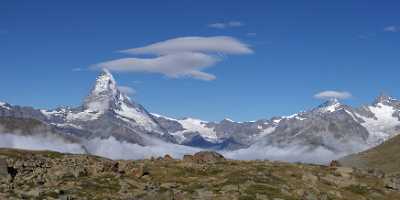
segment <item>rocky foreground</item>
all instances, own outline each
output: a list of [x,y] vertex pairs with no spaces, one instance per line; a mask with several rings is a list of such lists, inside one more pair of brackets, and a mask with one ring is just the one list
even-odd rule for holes
[[183,160],[175,160],[168,156],[156,159],[129,161],[116,161],[94,156],[65,154],[47,151],[29,151],[10,149],[0,149],[0,199],[136,199],[230,199],[254,199],[287,200],[302,199],[313,200],[346,199],[350,200],[375,199],[400,199],[400,188],[396,178],[386,176],[382,173],[372,170],[367,171],[337,166],[326,166],[299,164],[265,161],[239,161],[227,160],[217,153],[209,152],[201,152],[191,156],[185,156]]

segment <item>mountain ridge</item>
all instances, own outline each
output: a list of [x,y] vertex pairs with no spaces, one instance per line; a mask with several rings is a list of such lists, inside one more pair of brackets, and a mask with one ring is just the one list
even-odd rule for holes
[[[51,110],[40,110],[28,107],[14,106],[4,102],[0,103],[0,117],[31,118],[44,122],[59,132],[80,138],[82,143],[94,140],[104,142],[138,145],[145,148],[149,146],[160,145],[168,146],[173,145],[176,149],[194,151],[186,146],[196,148],[218,150],[236,156],[245,158],[259,155],[253,159],[267,159],[271,157],[270,152],[277,150],[281,151],[283,158],[296,152],[301,159],[301,154],[314,154],[318,151],[330,152],[324,163],[341,156],[359,152],[376,146],[396,135],[400,126],[400,102],[391,96],[379,95],[372,104],[356,108],[343,104],[336,99],[330,99],[314,108],[288,116],[276,117],[245,122],[236,122],[227,118],[217,122],[210,122],[193,118],[176,119],[148,112],[143,106],[132,100],[125,94],[119,91],[117,83],[109,71],[103,70],[98,76],[94,85],[80,107],[62,107]],[[113,151],[105,146],[102,152]],[[307,161],[294,159],[289,161]],[[257,152],[266,152],[261,155]]]

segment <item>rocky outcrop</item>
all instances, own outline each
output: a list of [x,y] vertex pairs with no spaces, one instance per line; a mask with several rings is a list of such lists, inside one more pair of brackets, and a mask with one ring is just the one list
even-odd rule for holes
[[328,166],[309,165],[264,161],[239,161],[227,160],[215,152],[200,152],[194,155],[186,155],[183,161],[171,159],[131,160],[111,160],[95,156],[64,154],[47,151],[27,151],[7,149],[0,149],[0,199],[18,200],[23,199],[120,199],[124,200],[133,199],[167,199],[185,200],[190,199],[270,199],[333,199],[400,199],[400,193],[398,189],[398,179],[383,179],[376,176],[372,173],[365,172],[351,168],[342,167],[332,168]]
[[220,154],[216,152],[212,151],[200,151],[202,152],[195,153],[193,157],[192,156],[192,161],[196,162],[197,163],[214,163],[218,162],[225,161],[225,157]]

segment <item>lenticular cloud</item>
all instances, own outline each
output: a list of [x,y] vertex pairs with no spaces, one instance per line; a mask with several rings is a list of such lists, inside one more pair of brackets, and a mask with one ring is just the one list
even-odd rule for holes
[[[159,73],[171,78],[188,77],[207,81],[216,79],[215,75],[204,72],[203,70],[214,65],[223,59],[216,54],[229,54],[233,55],[250,54],[254,52],[247,45],[234,38],[225,36],[218,36],[214,37],[182,37],[155,43],[142,47],[127,49],[119,52],[135,55],[136,57],[128,57],[104,62],[96,64],[93,68],[105,68],[113,71],[126,72],[136,72]],[[137,57],[140,55],[149,55],[154,57],[147,58]]]

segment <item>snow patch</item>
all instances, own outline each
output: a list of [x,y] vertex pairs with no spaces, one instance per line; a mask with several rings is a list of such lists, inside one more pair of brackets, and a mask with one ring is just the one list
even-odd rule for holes
[[70,112],[67,113],[67,118],[66,116],[67,121],[90,121],[98,119],[102,114],[101,112],[97,112],[88,110],[84,110],[84,111],[76,113]]
[[8,104],[4,102],[3,102],[0,101],[0,107],[4,108],[8,110],[12,109],[6,105]]
[[154,113],[152,113],[150,114],[158,118],[162,118],[172,121],[177,121],[179,120],[170,117],[166,117],[166,116]]
[[400,125],[399,119],[393,116],[393,115],[396,110],[391,106],[386,105],[381,103],[376,104],[378,105],[373,106],[369,106],[368,109],[374,114],[376,118],[370,118],[360,115],[356,116],[366,121],[360,125],[362,125],[369,131],[370,135],[368,142],[374,145],[378,144],[390,138],[396,134],[395,127]]
[[322,112],[334,112],[338,110],[340,108],[341,104],[337,103],[335,104],[333,104],[328,106],[321,109]]
[[218,137],[214,129],[212,128],[206,127],[206,125],[208,122],[197,119],[189,118],[185,118],[187,119],[178,120],[178,121],[186,131],[184,132],[197,132],[205,139],[209,141],[214,142],[218,140]]
[[[153,121],[151,117],[137,108],[132,107],[128,106],[124,103],[123,102],[120,106],[120,109],[114,111],[118,114],[118,115],[122,117],[122,119],[130,119],[134,121],[141,126],[142,126],[146,129],[151,131],[158,130],[158,125]],[[162,134],[164,133],[160,132],[158,133]]]
[[296,119],[301,120],[301,121],[306,119],[307,118],[300,117],[298,113],[294,114],[293,114],[289,116],[285,116],[281,118],[288,119],[294,119],[292,118]]
[[67,113],[67,110],[63,108],[62,109],[56,110],[50,110],[52,111],[46,110],[40,110],[40,112],[48,118],[49,118],[53,116],[62,116]]
[[277,124],[283,119],[275,119],[272,121],[276,124]]

